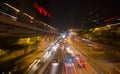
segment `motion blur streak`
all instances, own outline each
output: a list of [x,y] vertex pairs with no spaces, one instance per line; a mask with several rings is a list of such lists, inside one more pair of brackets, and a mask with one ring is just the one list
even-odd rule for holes
[[77,74],[77,72],[74,64],[72,64],[74,72],[74,74]]
[[51,70],[50,74],[56,74],[57,69],[57,65],[53,65]]
[[81,68],[81,65],[78,59],[77,60],[77,61]]
[[86,74],[85,70],[86,69],[82,68],[81,69],[84,74]]
[[68,74],[68,70],[66,62],[65,65],[65,73]]
[[92,71],[88,65],[85,65],[85,67],[91,74],[92,72]]

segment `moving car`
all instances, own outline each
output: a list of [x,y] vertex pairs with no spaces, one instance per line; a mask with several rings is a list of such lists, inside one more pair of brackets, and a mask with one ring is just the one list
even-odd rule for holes
[[52,65],[57,65],[55,66],[59,65],[59,60],[56,58],[55,57],[52,61]]

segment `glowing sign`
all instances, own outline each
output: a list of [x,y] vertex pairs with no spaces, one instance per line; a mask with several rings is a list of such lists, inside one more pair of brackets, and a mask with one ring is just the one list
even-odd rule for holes
[[44,14],[44,16],[48,16],[50,18],[51,17],[50,13],[41,6],[40,6],[36,3],[34,3],[35,8],[37,9],[40,14]]

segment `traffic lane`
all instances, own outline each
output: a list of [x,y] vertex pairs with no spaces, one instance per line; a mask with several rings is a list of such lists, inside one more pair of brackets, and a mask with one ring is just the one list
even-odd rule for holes
[[77,74],[98,74],[94,69],[93,67],[88,64],[90,63],[85,62],[87,63],[83,65],[79,63],[76,61],[75,62],[75,68],[77,72]]
[[67,67],[68,69],[68,73],[65,74],[75,74],[73,68],[74,67]]
[[60,45],[59,42],[55,42],[54,46],[53,44],[51,48],[49,48],[43,56],[41,60],[43,64],[42,67],[39,68],[39,71],[35,72],[38,74],[43,74],[49,64],[55,55],[58,51],[59,45]]
[[[31,66],[31,68],[28,68],[28,74],[41,74],[44,70],[46,68],[50,61],[55,54],[55,52],[49,50],[49,51],[46,51],[46,53],[44,55],[40,60],[40,61],[34,64],[33,64],[33,66]],[[34,62],[33,62],[34,63]],[[30,66],[29,67],[30,67]]]
[[65,70],[63,74],[99,74],[95,72],[88,64],[88,63],[85,62],[85,64],[81,63],[81,64],[77,62],[79,61],[75,60],[74,63],[70,64],[65,63],[65,66],[64,70]]
[[[53,45],[53,43],[51,43],[49,47],[45,50],[44,50],[43,54],[44,53],[43,57],[39,59],[34,60],[29,66],[25,73],[30,74],[35,74],[39,71],[37,70],[41,70],[39,69],[42,68],[46,60],[48,63],[49,59],[47,59],[51,56],[52,58],[52,55],[50,55],[54,52],[50,50],[52,49],[51,48],[55,47]],[[54,54],[53,53],[53,55],[54,55]]]
[[[62,52],[60,48],[58,48],[55,54],[47,67],[44,72],[44,74],[62,74],[63,64],[62,60],[63,56],[64,56],[63,51]],[[54,65],[53,61],[54,59],[58,59],[59,60],[59,64],[57,65],[58,66]]]
[[63,62],[60,62],[59,65],[53,65],[53,63],[51,61],[45,70],[43,74],[63,74]]
[[[64,55],[62,51],[61,50],[60,48],[55,55],[52,60],[55,58],[59,58],[57,59],[61,60],[59,66],[59,67],[56,72],[57,73],[53,73],[56,71],[51,69],[56,68],[50,64],[52,63],[50,63],[46,70],[44,74],[52,74],[50,73],[55,74],[68,74],[66,73],[71,74],[76,74],[85,73],[83,74],[87,73],[85,74],[91,74],[91,72],[87,66],[85,67],[87,68],[81,68],[79,65],[78,67],[79,63],[77,62],[76,61],[74,66],[74,63],[72,67],[65,67],[64,64],[65,64],[63,59]],[[63,51],[66,52],[66,50]],[[93,73],[93,72],[92,71],[92,73]],[[95,73],[94,72],[94,74],[95,74]]]
[[[101,73],[97,70],[98,68],[96,69],[96,67],[93,67],[93,65],[91,65],[91,63],[87,59],[86,57],[76,50],[72,45],[69,44],[70,46],[69,46],[72,52],[71,54],[75,57],[75,64],[76,66],[75,66],[75,69],[77,69],[77,73],[79,73],[80,72],[80,73],[86,73],[86,74],[94,73],[94,74]],[[85,65],[82,67],[82,65]],[[76,55],[78,55],[76,56]],[[80,69],[80,70],[79,70]],[[81,71],[81,72],[80,71]]]
[[73,64],[69,64],[69,66],[66,62],[64,65],[64,69],[63,74],[77,74],[77,72],[75,68],[75,65]]
[[[88,67],[86,64],[85,67],[81,67],[80,64],[76,61],[75,64],[74,63],[70,66],[66,66],[65,63],[63,63],[64,64],[64,68],[62,69],[63,70],[63,73],[62,74],[80,74],[80,73],[86,73],[87,72],[87,74],[94,73],[90,71],[90,67]],[[66,46],[66,50],[64,50],[64,52],[69,53],[69,51],[67,50],[68,47],[70,47],[69,50],[73,47],[69,46],[69,44],[66,44],[67,46]],[[71,50],[75,52],[72,53],[73,55],[76,55],[78,53],[74,51],[73,49]],[[64,61],[64,60],[63,60]],[[86,67],[86,68],[85,68]]]
[[[83,55],[79,52],[81,54],[77,54],[77,56],[75,56],[75,64],[77,71],[77,73],[82,74],[80,73],[87,74],[97,74],[101,72],[97,70],[99,68],[96,69],[95,65],[92,63],[91,65],[91,62]],[[94,65],[94,66],[93,67],[93,65]]]
[[32,64],[31,63],[26,72],[28,71],[28,74],[34,74],[34,73],[41,65],[40,59],[36,59]]
[[[59,68],[58,69],[57,74],[63,74],[64,70],[64,56],[66,51],[65,48],[64,44],[61,44],[58,51],[57,56],[56,54],[55,58],[58,58],[60,62],[59,64]],[[61,49],[61,47],[62,47],[62,48]]]
[[[101,46],[99,46],[100,45],[94,42],[91,42],[91,41],[84,41],[84,40],[82,40],[80,38],[81,42],[79,42],[79,46],[78,47],[81,47],[81,50],[78,48],[80,52],[81,51],[85,55],[85,57],[87,57],[87,59],[88,61],[92,66],[93,68],[96,69],[96,70],[98,73],[102,73],[102,74],[110,74],[112,72],[113,66],[112,66],[114,64],[110,65],[110,63],[106,61],[106,59],[104,59],[104,61],[103,61],[103,58],[105,58],[103,54],[103,57],[101,56],[98,57],[97,55],[97,53],[95,55],[93,55],[94,50],[91,49],[94,49],[94,48],[98,50],[101,49]],[[77,42],[75,40],[72,40],[72,44],[73,42]],[[100,58],[99,57],[102,57],[102,59],[100,60]],[[105,62],[104,61],[106,61],[107,63],[105,64]],[[105,66],[107,65],[108,67]],[[110,68],[111,68],[111,71]],[[99,59],[97,60],[97,59]],[[100,52],[101,53],[101,52]],[[106,55],[106,54],[105,55]],[[98,61],[99,60],[99,61]],[[108,65],[107,65],[108,64]],[[111,67],[110,66],[111,66]]]

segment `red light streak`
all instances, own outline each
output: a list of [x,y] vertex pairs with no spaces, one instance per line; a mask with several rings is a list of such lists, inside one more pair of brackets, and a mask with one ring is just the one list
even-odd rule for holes
[[50,13],[41,6],[40,6],[36,3],[34,3],[35,8],[38,10],[40,14],[44,14],[44,16],[48,16],[50,18],[51,17]]
[[89,71],[90,71],[91,74],[92,72],[92,71],[88,65],[85,65],[86,69]]
[[76,65],[72,64],[74,72],[74,74],[77,74],[77,72],[75,68],[75,66]]
[[65,64],[65,70],[66,74],[68,74],[68,70],[66,62]]
[[42,15],[42,9],[40,7],[39,11]]
[[103,22],[109,22],[113,20],[118,18],[120,16],[114,16],[114,17],[103,20]]

